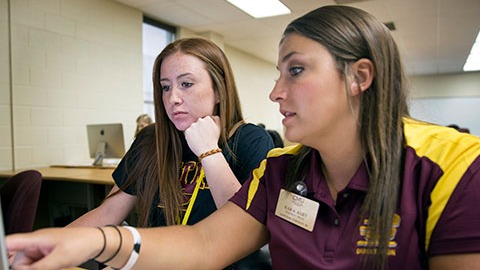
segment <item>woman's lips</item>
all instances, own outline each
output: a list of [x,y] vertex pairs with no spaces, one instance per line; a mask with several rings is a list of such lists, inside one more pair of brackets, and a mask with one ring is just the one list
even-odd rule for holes
[[285,125],[289,122],[292,117],[296,115],[295,113],[288,111],[281,111],[281,113],[284,117],[283,121],[282,119],[282,124]]
[[175,111],[177,112],[174,112],[170,115],[172,115],[172,119],[177,119],[182,118],[187,115],[187,112],[179,111]]

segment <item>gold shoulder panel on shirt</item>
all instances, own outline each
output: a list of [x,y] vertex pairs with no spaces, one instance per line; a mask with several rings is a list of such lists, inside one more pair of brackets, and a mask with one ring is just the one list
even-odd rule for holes
[[480,138],[467,133],[461,133],[446,127],[405,118],[404,121],[404,130],[406,145],[414,149],[418,156],[427,158],[439,166],[444,174],[439,178],[435,187],[431,193],[431,204],[428,215],[426,232],[425,249],[428,250],[431,236],[436,225],[452,194],[466,171],[472,163],[480,154]]
[[275,148],[269,151],[267,158],[270,157],[275,157],[287,154],[296,154],[300,150],[303,145],[299,144],[295,144],[295,145],[288,146],[283,148]]

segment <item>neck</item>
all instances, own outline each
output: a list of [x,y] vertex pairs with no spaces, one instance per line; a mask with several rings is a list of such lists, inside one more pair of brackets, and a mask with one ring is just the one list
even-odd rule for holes
[[329,149],[330,151],[323,149],[325,151],[319,151],[322,159],[322,167],[323,173],[333,198],[336,200],[337,193],[346,187],[364,159],[364,152],[361,146],[359,137],[358,139],[353,140],[349,143],[335,144],[334,147]]

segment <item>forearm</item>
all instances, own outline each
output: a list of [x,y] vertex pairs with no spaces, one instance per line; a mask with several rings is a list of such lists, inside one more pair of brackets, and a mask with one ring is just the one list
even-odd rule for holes
[[[139,229],[141,242],[138,260],[134,263],[135,269],[220,269],[249,254],[254,250],[265,244],[268,236],[265,227],[237,206],[228,202],[224,207],[205,219],[193,226],[175,226]],[[127,228],[107,226],[99,228],[88,227],[43,229],[33,233],[15,234],[7,236],[6,244],[9,252],[16,252],[21,256],[16,256],[13,267],[18,269],[31,266],[35,269],[61,269],[78,265],[89,259],[95,259],[115,268],[124,267],[131,255],[134,244],[133,234]]]
[[135,269],[220,269],[224,267],[211,259],[206,251],[204,240],[195,229],[189,226],[173,226],[175,227],[161,228],[138,229],[142,239],[147,239],[143,241],[138,262],[135,265]]
[[145,242],[145,247],[142,240],[142,249],[135,269],[221,269],[235,262],[261,247],[268,241],[268,235],[265,227],[243,210],[232,203],[227,204],[207,218],[192,226],[174,226],[139,230]]
[[465,269],[480,269],[480,253],[469,253],[467,254],[460,254],[442,255],[431,257],[429,260],[429,270],[442,270]]
[[203,158],[201,161],[208,184],[217,208],[221,207],[240,189],[241,185],[240,183],[232,171],[224,156],[220,153]]
[[103,226],[111,224],[117,225],[122,223],[131,211],[135,206],[136,202],[136,197],[119,190],[117,186],[115,186],[110,193],[101,205],[83,215],[68,225],[66,227],[91,226]]
[[66,226],[67,227],[93,226],[105,226],[111,224],[119,225],[123,220],[121,217],[115,218],[114,216],[110,216],[107,211],[103,211],[102,207],[98,207],[81,216]]
[[188,144],[193,153],[199,157],[201,163],[211,192],[217,208],[219,208],[225,204],[241,186],[221,152],[221,150],[218,146],[218,142],[220,134],[220,118],[217,116],[205,116],[207,117],[200,118],[187,129],[184,133]]

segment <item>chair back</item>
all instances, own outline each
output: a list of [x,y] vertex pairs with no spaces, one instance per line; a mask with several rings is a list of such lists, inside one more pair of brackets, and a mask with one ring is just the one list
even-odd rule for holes
[[41,173],[35,170],[27,170],[16,174],[9,178],[0,188],[1,203],[5,229],[5,233],[7,234],[32,231],[35,219],[40,192],[42,179]]

